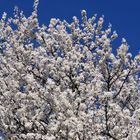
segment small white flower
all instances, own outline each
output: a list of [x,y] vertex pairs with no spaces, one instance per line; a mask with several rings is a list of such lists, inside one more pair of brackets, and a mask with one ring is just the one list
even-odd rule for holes
[[104,97],[107,98],[111,98],[112,96],[112,92],[107,92],[109,91],[105,92],[104,93]]

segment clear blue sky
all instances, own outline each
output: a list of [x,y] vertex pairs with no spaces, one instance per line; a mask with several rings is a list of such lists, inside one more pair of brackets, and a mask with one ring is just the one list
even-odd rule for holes
[[[127,39],[128,43],[130,46],[130,50],[134,55],[138,53],[140,50],[140,0],[40,0],[39,8],[38,9],[39,13],[39,17],[40,23],[48,24],[51,17],[56,17],[61,19],[65,19],[70,22],[73,15],[80,17],[80,11],[83,9],[87,10],[89,16],[90,16],[96,13],[98,14],[98,16],[104,15],[105,17],[105,22],[107,25],[110,21],[111,22],[113,26],[113,30],[117,31],[119,35],[119,39],[115,42],[115,47],[119,45],[122,37],[124,37]],[[18,7],[24,11],[25,15],[30,15],[32,8],[33,0],[0,0],[0,14],[1,16],[4,11],[6,12],[10,15],[12,15],[13,9],[16,4]]]

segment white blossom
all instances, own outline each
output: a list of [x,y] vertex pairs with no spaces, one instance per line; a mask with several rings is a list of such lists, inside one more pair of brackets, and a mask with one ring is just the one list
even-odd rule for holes
[[[6,13],[3,14],[0,27],[0,131],[4,135],[4,139],[9,140],[61,140],[65,139],[70,140],[128,140],[139,139],[140,131],[140,80],[139,76],[140,68],[140,54],[133,57],[129,50],[129,46],[124,38],[115,55],[112,45],[112,41],[118,37],[116,31],[112,32],[110,23],[107,29],[103,28],[104,16],[100,17],[96,22],[96,15],[88,19],[86,10],[81,10],[82,20],[81,22],[75,15],[71,24],[59,19],[52,18],[48,26],[38,24],[38,16],[37,9],[39,1],[35,0],[32,14],[26,18],[22,12],[15,8],[14,18],[8,18]],[[13,30],[12,25],[15,24],[17,28]]]

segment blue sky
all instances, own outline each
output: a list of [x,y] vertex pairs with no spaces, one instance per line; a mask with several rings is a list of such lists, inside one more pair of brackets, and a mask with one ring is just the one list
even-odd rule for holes
[[[113,26],[113,30],[116,30],[119,35],[119,37],[114,45],[115,49],[119,45],[122,37],[124,37],[127,39],[128,43],[130,46],[130,50],[134,56],[136,54],[140,51],[140,0],[88,0],[40,0],[39,9],[38,7],[39,15],[39,19],[41,24],[43,23],[47,25],[49,22],[50,18],[54,17],[59,18],[63,20],[65,19],[70,22],[72,18],[72,16],[76,16],[80,17],[80,11],[83,9],[87,10],[89,16],[91,16],[97,12],[98,16],[104,15],[105,17],[105,21],[106,25],[110,22]],[[29,16],[32,10],[32,8],[33,0],[0,0],[0,14],[1,16],[4,11],[8,13],[8,15],[12,15],[13,9],[16,4],[20,9],[24,10],[25,15]]]

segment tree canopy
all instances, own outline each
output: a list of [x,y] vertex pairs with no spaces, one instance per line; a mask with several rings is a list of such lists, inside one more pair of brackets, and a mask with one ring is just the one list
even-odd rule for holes
[[129,46],[126,40],[122,39],[121,45],[117,48],[116,53],[113,53],[113,42],[118,36],[116,32],[111,30],[111,23],[105,30],[103,26],[104,20],[103,16],[99,18],[95,15],[89,19],[85,10],[81,10],[81,21],[74,15],[72,23],[58,19],[52,18],[48,26],[43,25],[39,25],[37,12],[38,0],[34,1],[34,9],[31,16],[27,17],[16,7],[14,11],[14,17],[9,18],[5,12],[0,21],[0,131],[3,133],[6,140],[136,140],[140,139],[140,54],[134,56],[128,51]]

